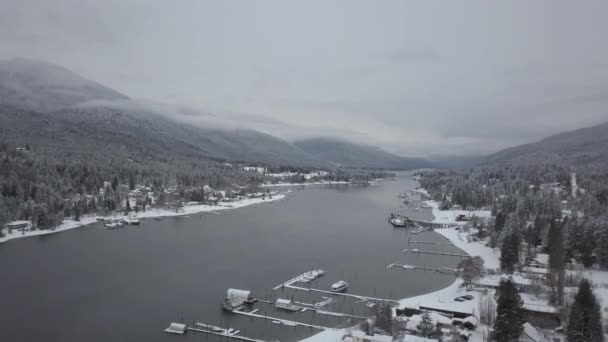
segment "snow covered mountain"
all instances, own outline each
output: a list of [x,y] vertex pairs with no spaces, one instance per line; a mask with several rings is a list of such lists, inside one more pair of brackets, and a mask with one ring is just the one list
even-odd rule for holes
[[551,136],[536,142],[517,146],[500,151],[489,156],[483,159],[482,164],[512,164],[548,162],[558,162],[567,165],[577,166],[584,165],[604,165],[608,164],[608,123],[561,133]]

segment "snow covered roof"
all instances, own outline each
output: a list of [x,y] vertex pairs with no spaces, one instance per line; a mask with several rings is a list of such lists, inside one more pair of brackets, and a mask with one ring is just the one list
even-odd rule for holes
[[226,299],[230,301],[233,305],[237,305],[241,304],[249,299],[251,295],[251,292],[246,290],[234,289],[231,288],[227,290],[227,295]]
[[[449,318],[436,312],[429,312],[429,314],[434,324],[451,325],[453,320]],[[422,320],[422,315],[414,315],[410,317],[410,321],[421,322]]]
[[463,321],[463,323],[468,323],[474,326],[477,326],[478,322],[479,322],[477,318],[473,316],[467,316]]
[[5,226],[8,227],[12,228],[17,227],[21,227],[30,225],[30,221],[14,221],[12,222],[6,223]]
[[529,323],[527,323],[527,322],[523,324],[523,330],[522,335],[525,335],[524,334],[529,337],[532,341],[537,342],[541,342],[546,340],[543,337],[536,328]]
[[288,305],[286,304],[291,304],[291,300],[279,298],[276,301],[277,304],[283,304]]

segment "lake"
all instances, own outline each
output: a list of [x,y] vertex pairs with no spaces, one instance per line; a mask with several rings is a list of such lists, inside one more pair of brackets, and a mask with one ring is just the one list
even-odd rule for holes
[[[366,316],[370,309],[359,300],[306,291],[284,290],[272,291],[273,287],[306,271],[317,268],[327,271],[326,275],[305,286],[326,290],[337,280],[346,280],[351,284],[348,293],[391,299],[399,299],[440,289],[452,283],[455,276],[433,272],[386,269],[386,265],[396,261],[403,264],[454,267],[459,260],[439,255],[404,255],[401,250],[408,248],[406,229],[392,227],[387,221],[387,215],[401,204],[398,194],[415,188],[419,184],[405,174],[396,179],[369,186],[348,185],[293,188],[285,200],[226,211],[144,221],[141,225],[118,230],[107,230],[96,224],[56,234],[15,240],[0,244],[0,341],[220,341],[219,337],[191,332],[181,337],[161,332],[173,321],[203,322],[241,330],[241,335],[268,340],[295,341],[317,333],[316,329],[276,325],[271,321],[223,312],[220,307],[228,288],[252,290],[257,298],[269,300],[284,298],[309,303],[321,301],[325,296],[335,300],[325,310]],[[271,304],[257,303],[253,306],[267,315],[332,327],[342,327],[355,323],[346,317],[331,316],[310,311],[294,313],[276,311]],[[415,235],[417,240],[446,241],[432,231]],[[449,252],[453,247],[428,245],[424,249]]]

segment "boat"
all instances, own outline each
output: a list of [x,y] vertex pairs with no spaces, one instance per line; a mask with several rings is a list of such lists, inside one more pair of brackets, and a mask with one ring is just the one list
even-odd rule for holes
[[122,223],[116,222],[112,222],[110,223],[105,223],[104,226],[105,227],[109,229],[117,229],[122,227]]
[[300,310],[299,306],[293,304],[292,300],[278,298],[275,303],[275,308],[294,312]]
[[340,280],[332,285],[331,288],[331,292],[342,293],[340,292],[345,292],[349,286],[347,282],[342,280]]
[[140,219],[136,218],[132,218],[134,219],[126,219],[125,222],[126,224],[135,225],[140,225]]
[[394,227],[405,227],[405,220],[399,217],[392,217],[394,218],[390,218],[389,221]]

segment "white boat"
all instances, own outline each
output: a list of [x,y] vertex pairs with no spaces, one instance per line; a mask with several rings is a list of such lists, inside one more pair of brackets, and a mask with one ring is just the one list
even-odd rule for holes
[[282,309],[288,311],[295,311],[293,312],[300,310],[300,307],[293,304],[292,300],[278,298],[275,303],[275,307],[279,309]]
[[113,223],[108,223],[104,224],[105,227],[109,229],[117,229],[122,227],[122,224],[117,222],[111,222]]
[[126,224],[135,225],[139,225],[140,223],[140,219],[136,218],[132,218],[134,219],[126,219],[125,222]]
[[332,285],[331,287],[331,291],[334,292],[345,292],[346,290],[349,286],[347,282],[342,280],[340,280]]
[[395,227],[405,227],[405,221],[403,219],[396,217],[390,219],[390,223]]

